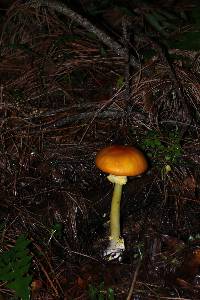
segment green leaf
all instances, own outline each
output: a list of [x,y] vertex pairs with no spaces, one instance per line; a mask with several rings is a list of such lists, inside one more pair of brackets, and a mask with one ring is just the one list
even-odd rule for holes
[[171,156],[167,155],[166,154],[165,159],[166,161],[170,161],[171,160]]
[[11,272],[13,271],[9,269],[9,270],[4,268],[4,269],[1,270],[1,274],[2,273],[0,277],[0,280],[5,281],[10,281],[14,280],[15,276],[15,274]]
[[159,19],[160,19],[160,15],[159,15],[155,13],[151,13],[153,14],[147,14],[145,17],[148,22],[152,27],[165,36],[167,35],[165,31],[164,32],[164,27],[160,24]]
[[29,240],[27,240],[25,235],[21,235],[17,240],[16,242],[15,249],[16,251],[22,253],[23,250],[27,248],[27,246],[32,242]]
[[154,143],[155,146],[161,146],[161,142],[159,140],[155,140]]
[[186,50],[200,50],[200,31],[189,31],[191,32],[186,32],[181,35],[176,41],[171,40],[167,42],[167,43],[170,48],[174,48]]
[[52,227],[52,232],[55,232],[54,235],[59,238],[63,237],[62,236],[63,226],[61,223],[55,223]]
[[100,47],[100,52],[102,57],[106,57],[107,55],[106,49],[104,47]]
[[30,299],[30,295],[29,286],[32,280],[32,276],[26,276],[28,277],[20,278],[19,278],[12,282],[8,284],[7,283],[7,287],[15,291],[17,296],[21,298],[23,299],[21,300],[28,300]]
[[112,288],[108,288],[108,300],[114,300],[114,290]]
[[85,35],[89,37],[88,38],[95,40],[97,40],[97,37],[95,33],[91,32],[86,32]]
[[97,292],[97,288],[90,284],[89,283],[89,288],[88,292],[90,300],[96,300]]
[[104,294],[101,290],[98,297],[98,300],[104,300]]
[[121,75],[117,78],[116,87],[119,89],[123,86],[124,82],[124,76],[121,76]]
[[148,152],[147,151],[147,155],[150,159],[151,158],[153,157],[152,153]]
[[14,290],[17,296],[24,300],[29,299],[29,286],[33,277],[27,275],[31,262],[31,256],[30,256],[27,248],[31,241],[27,240],[26,235],[21,235],[17,240],[15,245],[8,251],[4,253],[0,256],[0,280],[8,282],[7,283],[6,287]]

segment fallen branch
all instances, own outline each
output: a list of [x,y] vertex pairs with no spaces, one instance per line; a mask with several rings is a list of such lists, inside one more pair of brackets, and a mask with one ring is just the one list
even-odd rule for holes
[[[111,49],[118,55],[127,59],[128,52],[126,48],[122,47],[119,43],[115,41],[106,33],[103,30],[99,29],[95,26],[89,21],[76,12],[72,10],[67,6],[65,4],[58,1],[40,0],[34,0],[36,1],[32,1],[28,2],[28,6],[30,6],[36,8],[41,6],[45,6],[58,12],[66,16],[86,29],[90,32],[96,35],[99,39],[101,41]],[[137,61],[135,57],[131,56],[130,61],[131,65],[135,67],[139,68],[140,66],[139,62]]]

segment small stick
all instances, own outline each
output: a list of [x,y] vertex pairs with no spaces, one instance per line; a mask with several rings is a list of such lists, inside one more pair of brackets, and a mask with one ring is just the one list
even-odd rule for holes
[[131,299],[135,285],[139,270],[141,266],[141,262],[142,262],[141,258],[140,258],[135,271],[131,285],[129,290],[128,295],[126,299],[127,300],[131,300]]

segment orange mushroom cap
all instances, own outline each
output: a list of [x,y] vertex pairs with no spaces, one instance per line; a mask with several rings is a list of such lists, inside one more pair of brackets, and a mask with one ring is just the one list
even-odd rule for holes
[[96,166],[101,170],[106,173],[107,173],[118,176],[135,176],[140,174],[146,171],[148,167],[147,161],[143,153],[139,150],[134,147],[118,145],[112,145],[114,146],[107,147],[103,149],[97,154],[96,159]]

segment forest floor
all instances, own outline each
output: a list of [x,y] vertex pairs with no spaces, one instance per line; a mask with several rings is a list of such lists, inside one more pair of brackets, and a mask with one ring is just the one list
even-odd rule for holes
[[[0,238],[1,252],[9,255],[0,257],[0,300],[13,299],[15,294],[25,300],[29,291],[32,299],[99,300],[200,299],[200,145],[200,88],[200,61],[198,52],[169,47],[168,55],[152,35],[160,36],[160,32],[155,32],[144,20],[151,22],[154,10],[161,14],[159,7],[132,6],[133,15],[127,17],[127,5],[104,9],[100,19],[87,15],[88,11],[83,9],[90,6],[94,13],[94,1],[84,0],[76,13],[61,4],[46,7],[46,1],[38,1],[44,5],[27,4],[17,1],[2,16],[0,26],[1,33],[0,74],[1,81],[0,90]],[[143,151],[148,160],[149,167],[146,173],[136,177],[130,177],[123,190],[121,208],[121,229],[126,248],[119,259],[109,261],[104,255],[109,235],[109,215],[113,186],[95,165],[95,157],[99,150],[113,144],[136,146]],[[86,20],[80,18],[85,14]]]

